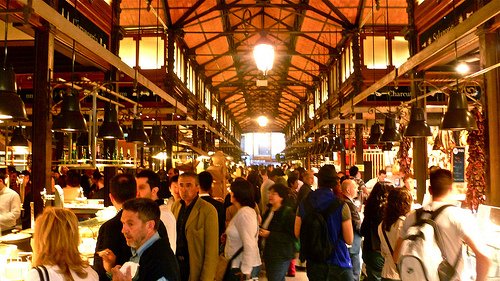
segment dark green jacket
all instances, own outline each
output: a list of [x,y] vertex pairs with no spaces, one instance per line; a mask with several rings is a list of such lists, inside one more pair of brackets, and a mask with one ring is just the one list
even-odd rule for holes
[[[295,255],[296,249],[295,245],[296,241],[294,234],[294,230],[295,214],[290,206],[281,206],[275,213],[269,225],[268,229],[270,233],[269,237],[266,240],[263,254],[264,260],[284,261],[292,259]],[[264,215],[262,222],[269,216],[270,210],[268,210]]]

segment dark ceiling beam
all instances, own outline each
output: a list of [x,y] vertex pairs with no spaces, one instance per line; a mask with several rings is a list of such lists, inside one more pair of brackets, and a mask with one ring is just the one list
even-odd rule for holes
[[225,52],[214,56],[215,57],[211,59],[206,62],[205,62],[199,66],[204,67],[209,64],[225,56],[227,56],[231,55],[232,50],[229,50]]
[[[234,43],[234,38],[233,34],[229,34],[225,36],[229,47],[229,51],[232,55],[232,57],[238,78],[240,82],[244,81],[244,77],[242,74],[242,65],[240,61],[240,57],[236,53],[238,45]],[[222,15],[221,18],[224,32],[231,31],[231,25],[229,17],[230,12],[229,7],[226,3],[226,0],[217,0],[217,4],[221,6],[221,11]],[[251,110],[252,108],[252,100],[250,100],[246,91],[243,91],[243,96],[245,100],[248,105],[248,114],[252,114]],[[231,4],[239,2],[240,1],[236,1]]]
[[297,69],[297,70],[306,74],[314,78],[318,76],[316,75],[315,75],[312,73],[304,69],[302,69],[296,66],[291,63],[290,66],[292,68]]
[[215,40],[224,36],[224,34],[220,33],[216,35],[194,46],[188,49],[188,53],[193,54],[195,54],[195,50]]
[[210,79],[234,67],[234,65],[230,65],[224,68],[219,70],[213,74],[209,76],[206,77]]
[[346,26],[353,24],[351,23],[350,23],[346,16],[332,3],[328,0],[322,0],[322,2],[328,6],[332,11],[337,16],[343,21]]
[[300,36],[309,40],[325,48],[330,51],[336,51],[336,49],[328,44],[320,41],[310,36],[306,33],[302,33],[304,34],[299,34]]
[[293,51],[293,55],[297,55],[315,64],[319,66],[319,68],[323,68],[326,69],[326,65],[315,60],[310,57],[295,50]]
[[364,8],[365,8],[366,2],[366,0],[360,0],[356,15],[356,17],[354,25],[360,28],[361,28],[360,26]]
[[165,18],[167,22],[167,26],[170,27],[172,26],[172,20],[170,14],[170,10],[168,2],[168,0],[161,0],[161,1],[163,4],[164,9],[163,10]]
[[183,22],[183,26],[186,26],[191,23],[215,11],[221,10],[223,9],[227,9],[227,10],[235,4],[241,1],[242,0],[238,0],[230,4],[223,3],[219,3],[211,8],[202,12],[196,15],[198,16],[194,18],[187,19]]

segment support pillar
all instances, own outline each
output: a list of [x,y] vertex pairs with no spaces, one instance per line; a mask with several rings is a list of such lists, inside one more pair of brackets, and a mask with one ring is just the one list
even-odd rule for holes
[[[413,138],[413,164],[414,174],[417,184],[417,202],[422,204],[427,188],[426,183],[428,168],[427,138]],[[409,47],[410,57],[418,53],[417,36],[417,32],[415,26],[414,16],[415,6],[415,1],[407,0],[408,22],[408,32],[405,36],[409,43]],[[414,71],[410,72],[412,99],[422,94],[415,79],[419,80],[423,77],[423,73],[417,73]],[[425,99],[416,101],[413,105],[425,109]]]
[[[500,205],[500,137],[500,117],[499,113],[500,109],[500,72],[498,67],[484,74],[485,82],[483,90],[486,108],[488,137],[485,147],[486,149],[485,154],[489,172],[486,175],[487,186],[486,199],[486,204],[499,207]],[[480,62],[482,70],[499,62],[500,53],[499,40],[500,39],[496,32],[487,32],[485,27],[481,30],[479,36]]]
[[33,140],[32,151],[33,163],[37,163],[32,168],[33,191],[34,201],[34,210],[35,216],[39,214],[43,211],[43,204],[40,192],[45,188],[48,192],[52,193],[51,169],[52,155],[52,137],[51,133],[52,119],[50,112],[52,98],[51,94],[49,81],[51,80],[54,58],[54,37],[49,28],[45,28],[35,30],[35,66],[33,83],[34,101],[32,120],[32,132]]

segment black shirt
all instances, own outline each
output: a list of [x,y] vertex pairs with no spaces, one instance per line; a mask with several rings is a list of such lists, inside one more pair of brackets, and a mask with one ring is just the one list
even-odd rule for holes
[[176,254],[179,264],[181,280],[185,281],[189,279],[189,260],[188,243],[186,235],[186,223],[193,208],[195,204],[199,197],[197,195],[188,207],[186,206],[184,200],[180,200],[181,206],[177,219],[176,225],[177,235],[177,239]]

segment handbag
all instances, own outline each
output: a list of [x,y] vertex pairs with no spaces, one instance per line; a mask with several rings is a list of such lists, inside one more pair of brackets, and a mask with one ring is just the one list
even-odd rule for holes
[[49,275],[47,270],[45,266],[41,265],[34,268],[38,271],[40,281],[50,281]]
[[214,281],[224,281],[228,275],[231,269],[230,266],[233,260],[243,251],[243,247],[241,247],[241,248],[237,250],[233,256],[230,259],[226,258],[224,254],[219,255],[218,260],[215,277]]

